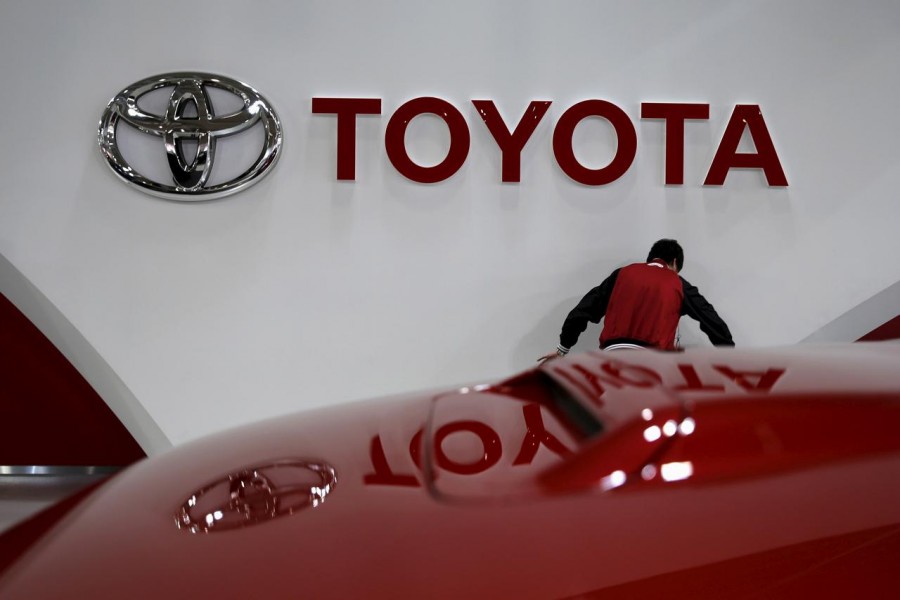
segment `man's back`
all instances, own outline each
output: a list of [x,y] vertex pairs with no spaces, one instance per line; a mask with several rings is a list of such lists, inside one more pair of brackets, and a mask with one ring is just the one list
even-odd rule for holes
[[734,346],[729,328],[695,286],[680,277],[679,273],[684,262],[684,251],[675,239],[660,239],[652,246],[646,263],[635,263],[613,271],[601,284],[590,290],[570,312],[564,321],[557,350],[537,359],[542,361],[567,354],[589,322],[598,323],[605,317],[604,327],[600,337],[600,346],[604,349],[647,347],[669,350],[676,349],[676,333],[680,316],[686,315],[698,321],[700,328],[714,345]]
[[606,312],[604,326],[600,340],[601,347],[627,342],[668,350],[674,349],[676,332],[680,316],[683,297],[682,283],[677,273],[669,268],[660,259],[647,263],[635,263],[619,269]]

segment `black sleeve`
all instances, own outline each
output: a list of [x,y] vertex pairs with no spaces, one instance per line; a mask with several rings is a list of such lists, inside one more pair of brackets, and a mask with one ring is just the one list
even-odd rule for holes
[[681,278],[684,294],[681,310],[681,315],[686,315],[699,322],[701,331],[706,334],[713,345],[720,346],[731,346],[735,345],[727,325],[719,316],[712,305],[702,296],[697,288]]
[[560,336],[560,345],[565,348],[571,348],[577,341],[581,333],[586,329],[588,321],[598,324],[605,314],[609,301],[619,270],[618,268],[598,286],[589,291],[568,315],[564,322]]

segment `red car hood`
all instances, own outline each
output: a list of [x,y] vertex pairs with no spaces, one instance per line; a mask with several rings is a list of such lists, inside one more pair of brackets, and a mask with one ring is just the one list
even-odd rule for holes
[[[897,345],[746,351],[708,349],[677,354],[650,352],[593,353],[556,361],[498,385],[350,405],[272,420],[217,435],[138,463],[93,492],[0,578],[1,598],[298,598],[489,598],[745,597],[796,598],[797,589],[829,597],[893,585],[878,560],[900,558],[896,529],[900,516],[900,462]],[[871,574],[834,580],[854,556]],[[578,418],[558,407],[561,398],[582,408]]]

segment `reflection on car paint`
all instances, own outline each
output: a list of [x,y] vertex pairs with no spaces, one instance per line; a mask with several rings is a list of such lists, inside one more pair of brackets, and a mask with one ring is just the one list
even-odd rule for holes
[[[494,428],[484,422],[469,419],[447,422],[435,430],[433,437],[433,452],[437,467],[457,475],[475,475],[486,471],[497,465],[504,453],[500,435]],[[565,445],[556,434],[550,432],[545,423],[545,415],[537,403],[529,403],[520,407],[526,429],[512,464],[516,466],[528,466],[532,464],[540,448],[544,447],[557,456],[564,457],[572,454],[573,450]],[[381,436],[377,435],[372,438],[370,445],[370,458],[373,471],[365,474],[363,480],[366,485],[375,485],[409,487],[418,487],[422,485],[418,477],[410,471],[404,472],[391,466],[386,456]],[[450,457],[444,449],[444,443],[451,435],[468,432],[476,437],[483,448],[483,454],[471,462],[461,462]],[[409,456],[417,469],[422,470],[421,445],[425,429],[421,428],[412,438],[409,445]]]
[[[119,474],[30,548],[8,535],[0,541],[21,555],[0,577],[0,598],[129,598],[294,596],[319,580],[329,584],[315,589],[330,598],[661,598],[885,598],[896,588],[895,566],[900,557],[900,513],[896,475],[900,470],[900,386],[896,377],[900,346],[855,345],[829,348],[699,349],[679,354],[643,351],[611,356],[600,352],[567,357],[489,386],[410,395],[276,419],[173,450]],[[304,467],[279,475],[267,458],[294,456],[319,465],[324,458],[342,474],[340,496],[311,511],[323,498],[321,477]],[[287,517],[277,509],[294,505],[282,492],[296,484],[304,514]],[[176,532],[170,520],[192,489],[197,491],[179,514],[181,531]],[[222,530],[227,521],[244,528],[228,534],[204,535]],[[160,577],[160,573],[177,573],[190,564],[189,577]],[[570,410],[573,399],[586,410],[586,417]],[[264,526],[243,526],[255,514]],[[567,370],[578,385],[557,374]]]
[[300,510],[319,506],[334,489],[337,479],[335,469],[321,461],[286,459],[263,465],[243,468],[199,489],[185,501],[175,515],[175,521],[178,528],[194,533],[206,533],[224,531],[255,525],[277,518],[293,514]]
[[[660,373],[650,367],[629,364],[616,360],[598,361],[599,369],[575,362],[556,361],[547,367],[549,372],[580,390],[597,406],[603,406],[603,397],[609,389],[665,387],[673,392],[722,392],[726,389],[722,381],[713,381],[709,379],[703,380],[693,364],[685,363],[676,364],[678,375],[667,379]],[[717,376],[735,384],[743,391],[754,393],[770,393],[787,369],[773,367],[762,370],[743,371],[734,369],[724,364],[711,365]]]
[[[701,375],[694,364],[678,362],[676,371],[662,373],[647,366],[630,364],[619,359],[607,359],[600,356],[589,366],[570,361],[549,365],[548,372],[588,399],[598,408],[603,408],[603,397],[609,390],[616,391],[662,389],[680,393],[723,393],[729,381],[739,390],[753,395],[770,393],[787,370],[779,367],[745,370],[722,364],[712,365],[712,372]],[[480,420],[473,410],[471,418],[450,420],[435,425],[429,450],[433,453],[436,472],[442,471],[455,476],[477,475],[496,467],[500,462],[504,451],[501,434],[517,427],[511,420],[496,419],[489,423]],[[421,487],[423,474],[421,452],[424,426],[409,440],[409,455],[415,468],[404,467],[389,459],[381,435],[372,436],[369,452],[372,470],[364,475],[363,482],[367,485]],[[537,403],[529,402],[521,406],[521,419],[515,420],[526,425],[517,454],[509,467],[529,467],[542,446],[561,460],[570,457],[579,445],[577,440],[570,448],[548,429],[544,418],[554,418]],[[666,415],[644,407],[639,413],[647,425],[641,429],[644,441],[651,444],[671,437],[691,435],[697,427],[694,418],[670,411]],[[483,451],[475,460],[463,463],[448,456],[444,449],[444,441],[462,432],[468,433],[481,444]],[[666,469],[662,476],[664,481],[681,481],[691,476],[689,466],[680,464]],[[484,397],[502,386],[477,386],[458,390],[459,396]],[[603,488],[619,487],[625,480],[615,474],[622,469],[615,470],[598,478]]]

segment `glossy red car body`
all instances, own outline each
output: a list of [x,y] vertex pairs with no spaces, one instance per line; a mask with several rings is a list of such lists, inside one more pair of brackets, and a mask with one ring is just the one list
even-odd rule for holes
[[[872,343],[768,350],[698,349],[680,353],[645,351],[595,352],[552,361],[533,371],[493,386],[367,402],[281,418],[216,435],[140,462],[93,491],[63,516],[38,517],[0,540],[23,545],[22,555],[0,575],[0,595],[4,600],[50,598],[874,598],[895,597],[900,538],[900,344]],[[29,527],[42,535],[30,544]]]

